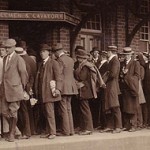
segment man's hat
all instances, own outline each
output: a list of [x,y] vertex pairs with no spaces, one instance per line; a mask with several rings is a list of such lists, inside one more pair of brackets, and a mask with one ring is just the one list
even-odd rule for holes
[[25,51],[27,48],[27,46],[26,41],[22,40],[20,40],[17,45],[18,47],[22,47]]
[[79,48],[76,54],[76,58],[77,57],[85,59],[88,59],[89,58],[89,54],[84,50],[80,49]]
[[4,43],[5,42],[0,42],[0,48],[5,48]]
[[53,45],[52,50],[54,52],[58,51],[63,49],[63,47],[62,43],[57,43]]
[[40,47],[40,51],[47,50],[47,51],[51,51],[52,50],[50,46],[47,44],[41,44]]
[[107,51],[117,52],[117,46],[112,45],[107,47]]
[[100,55],[105,56],[107,56],[107,51],[102,51],[101,50]]
[[91,51],[90,50],[90,54],[94,52],[95,51],[100,52],[98,48],[99,47],[93,47]]
[[124,51],[119,54],[129,55],[127,54],[133,54],[135,52],[133,52],[131,47],[124,47],[123,50]]
[[27,54],[25,50],[21,47],[17,47],[16,46],[15,51],[17,54],[22,56],[23,55]]
[[4,41],[3,45],[4,43],[4,47],[12,47],[16,45],[16,41],[13,39],[6,39],[8,40]]

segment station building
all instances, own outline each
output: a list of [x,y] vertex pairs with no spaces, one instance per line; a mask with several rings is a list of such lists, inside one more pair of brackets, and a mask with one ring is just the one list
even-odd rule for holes
[[[100,0],[99,7],[97,7],[97,11],[94,12],[94,1],[88,0],[33,0],[0,0],[0,41],[10,37],[11,38],[22,39],[27,42],[28,46],[32,47],[37,52],[41,43],[46,43],[50,45],[59,42],[63,43],[65,49],[70,52],[73,57],[74,55],[74,48],[76,45],[80,45],[84,46],[87,51],[91,51],[93,47],[97,47],[101,50],[107,50],[107,45],[115,45],[118,47],[118,51],[121,51],[123,47],[127,46],[131,46],[135,51],[149,51],[150,35],[150,22],[147,15],[146,19],[141,19],[137,12],[141,12],[143,16],[149,12],[150,8],[150,0],[142,0],[139,7],[134,8],[136,3],[127,3],[123,2],[123,1],[119,3],[114,0],[110,0],[106,1]],[[91,13],[88,9],[92,11]],[[138,8],[138,11],[135,9]],[[77,4],[79,4],[79,8]]]

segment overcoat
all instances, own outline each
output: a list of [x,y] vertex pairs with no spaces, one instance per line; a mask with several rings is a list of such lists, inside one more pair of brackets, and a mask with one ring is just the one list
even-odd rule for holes
[[120,106],[118,96],[120,94],[120,90],[118,81],[120,69],[120,63],[117,57],[115,56],[109,61],[108,68],[108,77],[106,82],[105,97],[105,110],[108,110],[112,108],[113,107],[115,107]]
[[61,96],[55,97],[52,96],[52,93],[50,87],[50,82],[51,80],[55,80],[56,82],[56,89],[60,90],[61,92],[62,88],[62,76],[61,74],[59,65],[56,60],[53,59],[49,57],[48,61],[45,63],[44,68],[42,84],[42,91],[39,91],[38,85],[39,87],[39,82],[40,68],[42,67],[42,63],[43,62],[39,63],[39,65],[35,81],[35,92],[37,99],[38,97],[39,92],[42,93],[42,102],[44,103],[49,102],[53,102],[61,100]]
[[139,62],[131,59],[129,63],[126,65],[126,69],[128,69],[128,71],[124,76],[124,88],[122,92],[123,96],[122,95],[123,99],[123,111],[127,113],[132,114],[136,113],[137,109],[137,107],[139,104],[139,87],[140,71],[140,66]]
[[28,80],[28,76],[25,63],[23,59],[19,55],[14,52],[14,53],[7,67],[5,66],[6,64],[6,56],[4,59],[3,76],[3,83],[6,101],[9,102],[13,102],[20,101],[24,99],[24,90]]
[[77,86],[75,82],[74,73],[73,75],[74,64],[74,60],[70,57],[64,54],[60,56],[57,60],[57,61],[59,64],[61,73],[63,77],[62,88],[61,95],[74,95],[78,94],[78,91]]

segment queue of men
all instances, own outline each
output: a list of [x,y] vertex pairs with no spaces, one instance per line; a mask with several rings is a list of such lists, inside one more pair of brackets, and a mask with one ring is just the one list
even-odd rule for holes
[[126,47],[118,54],[118,50],[116,46],[108,46],[106,51],[101,51],[95,47],[89,54],[82,46],[77,46],[75,50],[76,60],[75,62],[66,52],[61,43],[56,43],[51,47],[47,44],[41,44],[40,53],[41,61],[36,62],[35,56],[28,55],[27,47],[25,41],[21,41],[17,42],[13,39],[7,39],[1,43],[0,50],[1,55],[0,62],[0,116],[0,136],[9,142],[14,142],[16,138],[21,139],[28,139],[33,135],[38,134],[42,138],[53,139],[59,136],[73,136],[76,132],[80,135],[91,135],[96,128],[101,133],[105,132],[118,133],[125,131],[133,132],[146,127],[149,128],[150,118],[150,109],[149,105],[150,93],[149,89],[150,81],[150,71],[149,56],[148,54],[144,55],[141,52],[136,54],[130,47]]

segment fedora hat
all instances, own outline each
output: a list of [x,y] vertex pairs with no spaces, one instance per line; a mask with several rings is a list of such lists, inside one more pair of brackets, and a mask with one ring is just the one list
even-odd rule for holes
[[15,51],[18,55],[23,55],[27,54],[25,50],[21,47],[17,47],[16,46]]
[[53,52],[55,52],[63,49],[63,47],[62,43],[58,43],[54,44],[52,48]]
[[4,41],[3,45],[4,43],[4,47],[12,47],[16,46],[16,41],[13,39],[6,39],[8,40]]
[[47,44],[41,44],[40,47],[40,51],[47,50],[47,51],[51,51],[51,47]]
[[117,52],[117,46],[112,45],[107,47],[107,51],[110,51]]
[[123,52],[121,52],[121,54],[128,55],[129,54],[133,54],[135,52],[133,52],[131,47],[125,47],[123,48]]
[[89,58],[89,54],[84,50],[82,49],[78,49],[77,54],[76,52],[76,57],[80,58],[87,59]]

